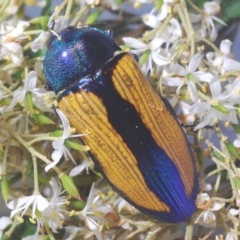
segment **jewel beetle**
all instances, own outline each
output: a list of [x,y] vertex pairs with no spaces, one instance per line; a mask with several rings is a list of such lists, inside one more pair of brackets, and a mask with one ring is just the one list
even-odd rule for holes
[[133,56],[128,53],[113,54],[120,49],[112,39],[111,32],[89,27],[83,28],[68,27],[59,33],[60,37],[52,36],[48,43],[48,47],[43,64],[43,68],[47,81],[46,86],[57,93],[62,91],[58,99],[58,106],[68,119],[73,127],[80,133],[90,133],[80,139],[90,147],[90,154],[95,164],[113,189],[128,202],[142,212],[158,220],[169,223],[177,223],[187,220],[196,210],[195,200],[199,190],[199,184],[193,157],[185,135],[174,112],[168,102],[157,95],[144,76]]

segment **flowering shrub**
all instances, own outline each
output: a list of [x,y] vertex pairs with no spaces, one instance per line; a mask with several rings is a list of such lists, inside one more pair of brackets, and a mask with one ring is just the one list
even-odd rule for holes
[[[13,1],[7,0],[0,8],[1,23],[0,28],[0,65],[0,156],[1,192],[6,205],[11,211],[10,215],[0,218],[0,239],[94,239],[148,239],[191,239],[195,238],[239,239],[240,175],[239,165],[240,131],[239,121],[240,109],[240,63],[236,61],[231,53],[231,41],[225,38],[218,47],[213,43],[218,37],[217,24],[227,25],[217,16],[221,9],[217,1],[205,2],[201,9],[189,0],[139,0],[126,2],[110,0],[74,0],[64,1],[51,12],[51,1]],[[199,174],[201,190],[196,202],[198,210],[185,225],[173,225],[161,223],[141,213],[116,194],[95,170],[88,154],[89,147],[81,144],[79,137],[88,133],[76,133],[63,113],[58,108],[54,114],[57,96],[53,93],[45,90],[44,85],[46,81],[42,71],[42,63],[46,49],[46,44],[49,37],[70,25],[92,24],[107,13],[111,13],[116,18],[102,27],[116,29],[123,27],[131,30],[133,34],[138,34],[139,38],[123,37],[122,50],[136,54],[143,73],[160,95],[167,98],[178,113],[180,120],[184,126],[195,124],[187,133],[192,147]],[[131,5],[137,9],[150,3],[152,8],[150,13],[143,15],[130,13],[126,10]],[[25,7],[32,4],[41,8],[41,15],[29,20]]]

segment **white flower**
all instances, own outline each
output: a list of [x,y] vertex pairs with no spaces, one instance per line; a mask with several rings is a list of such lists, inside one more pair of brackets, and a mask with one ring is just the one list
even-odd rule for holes
[[85,2],[89,5],[90,5],[94,4],[95,0],[85,0]]
[[71,136],[70,128],[70,124],[67,118],[62,111],[58,108],[57,107],[56,112],[59,116],[62,122],[63,126],[63,135],[58,139],[54,141],[53,141],[52,145],[54,149],[54,150],[52,153],[51,157],[53,160],[53,162],[46,166],[45,169],[46,172],[57,164],[60,160],[63,155],[67,160],[70,157],[71,160],[75,163],[75,162],[70,152],[66,146],[64,144],[65,140],[69,138],[70,137],[77,137],[87,135],[85,134],[81,134],[73,135]]
[[9,208],[12,210],[11,213],[11,217],[13,217],[16,213],[21,212],[22,212],[21,217],[23,216],[30,207],[32,204],[32,215],[31,215],[33,219],[37,216],[35,215],[36,209],[41,212],[43,212],[49,205],[49,203],[42,195],[38,194],[32,194],[34,195],[22,197],[14,200],[8,203],[7,206]]
[[[47,44],[48,40],[52,35],[53,34],[55,34],[59,32],[67,27],[68,23],[67,19],[63,17],[63,18],[58,19],[54,21],[54,29],[49,31],[42,31],[38,37],[32,42],[31,47],[32,51],[35,52],[36,52],[41,49],[45,49],[47,48]],[[50,28],[52,23],[52,21],[54,17],[56,12],[54,12],[50,19],[48,23],[48,27]]]
[[66,240],[73,240],[77,234],[78,232],[82,231],[82,228],[77,227],[73,226],[68,226],[64,228],[67,233],[70,234]]
[[41,110],[41,111],[46,112],[53,112],[52,106],[53,104],[53,100],[55,96],[55,93],[52,91],[47,91],[43,88],[36,88],[31,92],[33,93],[32,100],[35,106]]
[[123,209],[128,212],[132,215],[135,209],[135,208],[124,199],[118,195],[116,196],[118,197],[117,200],[115,200],[113,204],[116,208],[117,206],[117,212],[120,213]]
[[26,77],[25,81],[24,86],[21,90],[18,90],[14,91],[13,98],[10,104],[7,108],[6,111],[10,111],[16,104],[20,102],[20,103],[24,104],[25,94],[26,96],[27,91],[34,92],[36,93],[37,91],[35,90],[37,83],[37,73],[33,71],[30,71]]
[[3,235],[3,231],[11,224],[12,224],[12,222],[10,218],[5,216],[4,216],[0,218],[0,240]]
[[62,191],[61,184],[54,178],[52,178],[50,182],[51,187],[52,191],[52,197],[49,203],[49,205],[42,213],[42,217],[46,218],[45,222],[48,222],[48,226],[50,227],[52,231],[56,233],[58,228],[62,229],[63,225],[64,216],[63,213],[65,211],[64,208],[65,205],[67,200],[67,197],[63,196],[61,196],[63,192]]
[[[88,197],[86,205],[82,211],[82,216],[84,217],[85,225],[94,233],[98,240],[102,240],[102,238],[101,234],[99,230],[99,226],[98,223],[92,218],[99,218],[99,215],[98,217],[94,216],[94,213],[97,212],[103,213],[105,215],[110,212],[114,212],[113,211],[110,207],[102,205],[104,204],[102,203],[97,203],[99,199],[99,195],[95,196],[95,184],[93,183]],[[90,215],[91,217],[87,216]]]
[[229,58],[226,58],[224,62],[223,61],[222,69],[227,72],[228,71],[240,71],[240,63],[237,61],[233,60]]
[[[240,215],[239,214],[240,209],[239,211],[239,209],[231,208],[230,207],[229,212],[230,214],[234,216]],[[239,190],[238,189],[238,191],[239,191]]]
[[208,2],[204,3],[204,9],[205,15],[203,16],[202,27],[202,33],[203,37],[208,37],[213,41],[215,41],[217,37],[217,30],[214,24],[214,20],[226,26],[226,24],[220,19],[214,16],[215,15],[216,15],[220,8],[219,4],[215,2]]
[[230,103],[234,104],[234,103],[238,104],[240,101],[240,79],[238,78],[236,78],[233,83],[231,83],[225,86],[225,90],[226,89],[221,95],[221,98],[225,100],[223,101],[228,101]]
[[29,26],[29,23],[24,21],[19,21],[16,27],[10,26],[7,22],[3,22],[0,27],[1,42],[0,51],[0,59],[9,59],[15,64],[19,66],[22,64],[23,60],[23,51],[22,47],[19,43],[20,39],[24,37],[23,33],[25,28]]
[[213,201],[206,192],[201,194],[199,194],[197,198],[196,203],[197,208],[199,208],[203,210],[199,216],[197,218],[195,222],[200,224],[201,225],[208,227],[214,228],[216,225],[216,217],[214,213],[214,212],[220,210],[223,206],[224,208],[225,203],[213,202]]
[[238,238],[236,234],[235,234],[233,229],[231,229],[231,230],[226,236],[225,240],[237,240]]
[[65,140],[69,138],[70,136],[70,124],[68,120],[61,110],[57,108],[56,111],[56,112],[59,116],[62,122],[63,126],[63,134],[61,138],[57,140],[53,141],[52,145],[54,149],[51,156],[53,160],[53,162],[45,167],[45,170],[46,172],[58,163],[63,155],[64,155],[65,159],[68,159],[68,156],[74,162],[75,162],[70,152],[64,144]]
[[154,15],[155,9],[155,8],[152,10],[150,14],[147,14],[143,15],[143,22],[148,26],[155,28],[159,27],[161,23],[168,15],[172,11],[171,6],[172,6],[177,2],[174,0],[163,0],[162,3],[161,7],[157,13],[158,14]]
[[[224,40],[222,40],[220,44],[220,49],[221,53],[219,54],[212,52],[208,52],[206,55],[207,60],[212,64],[215,68],[211,68],[210,71],[212,71],[216,76],[219,72],[220,73],[224,74],[226,71],[230,71],[240,69],[240,64],[237,62],[231,59],[231,49],[232,43],[230,40],[226,39]],[[215,69],[216,69],[218,70],[216,71]]]
[[178,119],[182,122],[180,123],[184,125],[182,126],[186,126],[195,122],[196,119],[194,114],[191,114],[189,110],[191,105],[188,103],[178,99],[179,98],[175,95],[168,101],[170,102],[172,106],[176,106],[177,103],[181,110],[181,114],[178,115]]
[[169,67],[170,71],[181,77],[168,77],[164,79],[164,84],[168,86],[175,86],[177,87],[176,92],[177,95],[180,95],[180,91],[184,84],[187,84],[188,88],[188,92],[190,95],[190,97],[193,102],[197,102],[198,98],[196,84],[201,85],[198,81],[208,82],[208,84],[211,80],[213,76],[212,74],[203,72],[201,71],[196,71],[200,64],[202,60],[203,56],[200,54],[195,54],[190,60],[188,65],[186,69],[182,66],[178,64],[175,64]]
[[15,0],[10,0],[9,4],[7,6],[6,11],[5,9],[6,13],[10,14],[8,15],[12,15],[16,14],[16,13],[19,9],[20,5],[21,6],[18,1],[17,3]]
[[76,166],[70,171],[69,176],[73,177],[78,175],[79,174],[80,174],[85,168],[88,175],[89,171],[89,162],[86,160],[85,159],[82,163]]
[[147,14],[144,14],[142,17],[142,21],[143,19],[144,24],[152,28],[156,28],[160,26],[161,24],[160,20],[158,18],[155,14],[151,13]]
[[159,50],[161,45],[165,42],[165,40],[161,38],[155,38],[150,42],[147,45],[146,43],[141,41],[138,39],[130,37],[124,37],[123,40],[127,46],[128,45],[131,49],[132,48],[131,52],[134,53],[138,55],[145,53],[146,51],[150,51],[149,54],[148,59],[146,62],[147,67],[146,65],[147,72],[149,69],[152,73],[153,67],[152,61],[156,63],[159,66],[163,66],[168,64],[171,62],[170,59],[164,57],[157,51]]
[[171,38],[168,40],[172,42],[176,40],[180,37],[182,36],[182,31],[181,26],[179,22],[176,18],[172,18],[170,21],[171,25],[169,28],[170,34],[171,34]]
[[47,45],[47,41],[51,36],[52,35],[51,32],[43,31],[42,31],[36,39],[32,42],[31,46],[31,50],[34,52],[36,52],[41,49],[45,49],[47,48],[46,43]]
[[[201,121],[195,128],[195,130],[202,128],[210,123],[217,118],[218,119],[222,121],[228,121],[232,123],[237,124],[237,119],[236,112],[232,104],[224,102],[224,97],[221,93],[221,85],[220,80],[216,77],[214,77],[210,83],[210,87],[212,98],[212,100],[208,102],[199,102],[194,104],[190,107],[189,111],[194,114],[198,114]],[[228,110],[229,112],[224,113],[220,111],[218,111],[215,107],[219,105],[220,103],[224,108]]]

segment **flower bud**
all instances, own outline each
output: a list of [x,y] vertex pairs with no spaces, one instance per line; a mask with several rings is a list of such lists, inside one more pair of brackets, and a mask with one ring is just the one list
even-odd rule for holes
[[54,124],[54,122],[49,118],[44,115],[45,114],[39,113],[41,114],[31,114],[31,117],[36,123],[41,125]]
[[227,138],[224,142],[225,145],[228,150],[232,155],[238,159],[240,159],[240,156],[238,150],[233,144],[234,143],[230,142]]
[[97,10],[95,11],[88,16],[85,21],[85,24],[89,25],[87,24],[92,24],[97,21],[97,20],[99,17],[101,13],[101,11],[99,10]]
[[46,31],[48,30],[48,27],[49,17],[45,16],[40,16],[42,17],[38,17],[30,20],[29,22],[33,24],[40,24],[43,30]]
[[77,199],[81,200],[80,194],[79,194],[78,190],[75,185],[72,178],[69,176],[65,174],[63,174],[59,176],[60,179],[62,183],[64,188],[70,196],[71,196]]
[[89,146],[85,146],[73,141],[69,139],[66,139],[64,145],[70,148],[81,151],[86,151],[90,150],[90,147]]

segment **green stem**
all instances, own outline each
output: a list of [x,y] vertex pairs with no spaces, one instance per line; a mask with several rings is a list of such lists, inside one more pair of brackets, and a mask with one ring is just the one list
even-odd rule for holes
[[37,160],[36,156],[32,155],[33,168],[34,174],[34,194],[39,194],[39,190],[38,177],[38,173]]
[[75,26],[79,23],[80,19],[87,10],[88,8],[87,4],[86,4],[76,13],[74,18],[70,24],[71,26]]
[[11,141],[11,137],[9,137],[6,145],[3,158],[2,167],[2,175],[6,175],[7,173],[7,159],[9,151],[9,149]]
[[52,232],[49,227],[47,222],[44,221],[44,226],[48,236],[50,239],[51,240],[55,240],[55,238]]
[[73,3],[73,1],[72,0],[68,0],[67,5],[67,7],[65,13],[65,17],[68,19],[70,15]]
[[27,35],[25,36],[30,35],[37,35],[41,33],[42,33],[43,30],[31,30],[27,31],[24,31],[24,35]]
[[2,16],[5,10],[9,4],[10,2],[10,0],[4,0],[6,1],[2,1],[5,3],[1,6],[0,11],[0,16]]
[[[215,195],[217,193],[221,180],[221,172],[219,172],[217,176],[217,177],[214,187],[213,191],[213,195]],[[219,165],[217,165],[217,169],[221,168],[222,169]]]
[[12,91],[10,90],[8,89],[10,88],[5,87],[2,83],[1,81],[0,83],[0,88],[6,92],[8,94],[13,95]]
[[200,12],[198,13],[204,14],[204,11],[195,5],[191,0],[187,0],[187,1],[192,8],[197,12]]
[[33,143],[41,141],[53,141],[58,139],[61,137],[52,137],[48,136],[48,137],[45,135],[46,136],[34,138],[33,140],[27,142],[27,146],[31,146]]
[[64,0],[64,1],[60,6],[59,5],[57,9],[55,9],[55,12],[57,10],[57,13],[55,15],[56,18],[60,12],[64,10],[65,7],[68,2],[68,0]]
[[213,170],[215,171],[210,172],[206,175],[207,176],[202,179],[205,180],[210,177],[216,174],[221,172],[223,169],[222,167],[218,167],[220,168]]
[[191,45],[191,58],[192,58],[195,52],[195,44],[194,33],[196,32],[194,32],[192,24],[190,18],[188,10],[186,5],[185,0],[181,0],[181,4],[185,18],[186,26],[187,28],[185,29],[189,39],[190,39]]
[[188,240],[192,240],[193,234],[194,221],[193,216],[191,217],[190,218],[187,223],[185,235],[185,238],[183,239]]
[[0,115],[0,120],[6,119],[6,118],[17,115],[22,114],[28,115],[27,114],[27,112],[25,111],[13,111],[15,112],[10,112],[6,113],[1,116]]
[[162,24],[157,32],[157,35],[160,36],[161,36],[164,31],[167,27],[170,21],[173,17],[173,14],[169,14],[165,20],[164,20],[163,24]]
[[16,227],[19,223],[18,219],[17,221],[17,216],[16,218],[15,216],[14,221],[8,231],[7,231],[3,234],[8,237],[10,239],[12,234],[14,231]]

